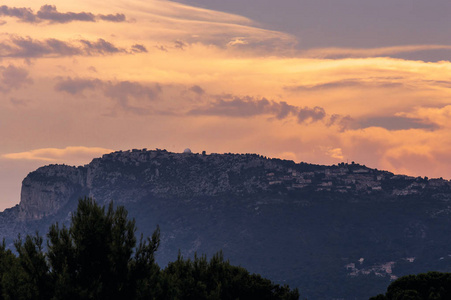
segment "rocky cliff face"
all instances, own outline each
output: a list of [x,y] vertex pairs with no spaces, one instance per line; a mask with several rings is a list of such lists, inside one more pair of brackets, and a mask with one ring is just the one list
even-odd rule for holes
[[[36,220],[56,213],[72,198],[83,191],[89,196],[102,203],[113,201],[120,203],[134,202],[148,196],[163,198],[180,197],[186,198],[227,194],[247,194],[268,188],[265,170],[271,169],[277,165],[273,162],[257,155],[206,155],[186,153],[181,154],[168,152],[164,150],[149,151],[145,150],[132,150],[134,151],[117,152],[105,155],[101,158],[94,159],[91,163],[82,167],[73,167],[62,165],[52,165],[40,168],[30,174],[23,180],[19,216],[19,220]],[[266,179],[262,183],[261,178]]]
[[29,174],[23,181],[19,216],[19,220],[37,220],[56,213],[72,199],[82,196],[94,197],[98,202],[105,203],[113,200],[118,203],[131,203],[146,198],[180,198],[189,199],[195,197],[229,195],[241,196],[256,194],[267,191],[282,194],[294,193],[307,194],[324,192],[350,196],[350,197],[374,195],[381,197],[387,197],[432,194],[451,199],[451,182],[441,179],[416,178],[368,168],[357,164],[342,164],[331,166],[321,166],[267,158],[254,154],[213,154],[171,153],[164,150],[149,151],[145,150],[138,150],[114,152],[95,159],[88,165],[77,167],[54,165],[43,167]]
[[23,180],[21,192],[21,200],[19,206],[18,220],[23,221],[40,219],[48,215],[54,214],[66,204],[72,197],[76,193],[86,187],[86,169],[82,167],[73,167],[62,165],[51,165],[42,167],[31,173]]

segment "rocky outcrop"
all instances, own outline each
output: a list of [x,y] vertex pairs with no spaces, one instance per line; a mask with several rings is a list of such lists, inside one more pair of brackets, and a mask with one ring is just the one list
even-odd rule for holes
[[90,164],[78,167],[62,165],[52,165],[40,168],[27,176],[23,182],[19,214],[19,220],[37,220],[56,213],[70,201],[81,196],[91,196],[101,203],[106,203],[113,200],[117,203],[132,203],[142,199],[163,198],[172,198],[189,199],[195,197],[230,195],[240,196],[256,194],[267,191],[280,194],[293,193],[328,193],[358,197],[372,194],[377,196],[392,197],[415,195],[430,193],[442,196],[451,194],[451,183],[447,180],[404,176],[368,168],[358,164],[343,164],[328,166],[322,166],[268,158],[254,154],[216,154],[172,153],[159,149],[150,151],[137,149],[129,151],[118,151],[93,160]]
[[22,221],[29,220],[36,220],[55,213],[65,205],[72,197],[86,186],[86,169],[82,167],[74,167],[63,165],[51,165],[42,167],[31,173],[23,180],[21,192],[21,200],[19,206],[18,220]]
[[231,193],[235,194],[250,193],[267,188],[268,182],[261,182],[259,178],[266,178],[264,166],[267,159],[257,155],[206,155],[187,153],[170,153],[164,150],[149,151],[145,150],[120,151],[105,155],[101,158],[96,158],[88,165],[77,167],[62,165],[51,165],[42,167],[31,173],[23,180],[19,214],[19,220],[37,220],[56,213],[76,195],[81,195],[83,191],[86,195],[94,198],[102,204],[112,200],[118,203],[125,203],[134,202],[145,197],[157,197],[161,198],[178,197],[188,198],[200,196],[211,196]]

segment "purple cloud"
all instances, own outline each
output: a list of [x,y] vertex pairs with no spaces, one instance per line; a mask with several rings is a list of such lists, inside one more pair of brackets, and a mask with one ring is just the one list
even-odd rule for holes
[[299,123],[313,123],[322,120],[326,117],[326,114],[325,109],[317,106],[313,108],[305,107],[300,109],[298,114],[297,117]]
[[338,114],[328,115],[324,108],[318,106],[312,107],[302,107],[291,105],[284,101],[278,102],[264,98],[256,99],[252,97],[238,97],[231,95],[224,95],[203,106],[189,111],[187,115],[201,115],[242,118],[264,115],[269,115],[279,120],[285,119],[289,117],[294,117],[298,123],[306,125],[318,122],[323,122],[327,127],[336,126],[341,130],[345,130],[349,128],[349,124],[354,120],[349,116],[343,116]]
[[144,114],[149,113],[148,109],[142,107],[138,107],[130,104],[132,98],[140,101],[149,100],[153,101],[156,100],[161,91],[161,86],[157,83],[144,85],[138,82],[124,81],[115,82],[107,81],[103,81],[96,79],[74,78],[69,77],[65,78],[57,78],[58,81],[54,87],[56,91],[68,93],[72,95],[82,95],[85,90],[101,90],[105,96],[117,102],[122,109],[138,114]]
[[174,47],[178,49],[184,50],[187,45],[182,41],[177,40],[177,41],[174,42]]
[[0,16],[14,17],[18,18],[24,22],[28,22],[32,23],[37,22],[37,18],[36,16],[30,8],[23,8],[9,7],[5,5],[1,5],[3,6],[0,6]]
[[114,83],[110,82],[105,83],[103,88],[105,96],[115,100],[124,108],[131,110],[135,110],[135,107],[132,107],[129,102],[130,98],[134,98],[138,100],[142,100],[144,99],[151,100],[155,100],[157,96],[161,91],[161,88],[159,84],[145,85],[136,82],[124,81]]
[[36,14],[29,8],[25,8],[9,7],[5,5],[0,6],[0,16],[14,17],[19,19],[20,21],[30,23],[39,23],[45,21],[52,23],[67,23],[75,21],[88,22],[96,22],[100,20],[111,22],[126,22],[126,17],[123,13],[109,14],[99,14],[97,15],[90,12],[67,12],[63,13],[58,11],[55,5],[47,5],[42,6]]
[[79,41],[84,45],[84,50],[87,54],[91,55],[100,54],[104,54],[108,53],[109,54],[121,52],[125,52],[125,50],[118,48],[111,43],[106,41],[103,39],[98,39],[97,41],[93,42],[87,40],[83,40]]
[[99,18],[102,20],[112,22],[122,22],[126,21],[126,17],[124,14],[120,14],[118,13],[116,14],[111,14],[105,15],[99,14],[98,17]]
[[257,100],[248,97],[242,98],[235,97],[231,100],[217,99],[216,101],[209,104],[205,107],[200,108],[192,110],[188,113],[191,115],[212,115],[234,117],[246,117],[264,114],[264,113],[268,113],[271,108],[271,104],[268,100],[264,98]]
[[[196,116],[201,115],[238,118],[242,118],[265,115],[280,120],[292,117],[300,124],[308,125],[317,122],[322,122],[327,126],[337,126],[342,130],[347,129],[349,121],[351,120],[349,116],[334,115],[330,116],[326,114],[324,108],[316,106],[312,108],[295,106],[283,101],[278,102],[264,98],[242,97],[238,97],[231,95],[224,95],[220,96],[216,96],[213,101],[188,111],[186,115]],[[59,78],[55,86],[56,91],[64,92],[74,95],[82,95],[85,90],[97,90],[103,93],[104,96],[116,102],[122,110],[138,114],[147,114],[151,113],[162,114],[168,112],[149,111],[148,101],[152,102],[158,99],[163,90],[159,83],[143,84],[138,82],[126,81],[102,81],[98,79],[74,78],[69,77],[65,78]],[[199,86],[195,85],[185,89],[198,95],[206,95],[206,92]]]
[[34,83],[30,77],[27,70],[23,68],[13,66],[12,64],[7,67],[0,67],[0,91],[6,93],[13,89],[19,89],[25,85]]
[[196,85],[192,86],[190,89],[189,87],[189,91],[195,92],[194,93],[199,95],[203,95],[205,92],[200,86]]
[[56,6],[52,5],[43,5],[37,13],[37,17],[42,20],[45,20],[56,23],[66,23],[74,21],[82,21],[95,22],[95,14],[83,12],[79,13],[68,12],[66,13],[61,13],[57,11]]
[[377,116],[375,117],[363,118],[352,123],[353,128],[358,128],[379,127],[384,128],[391,131],[396,130],[421,129],[430,130],[432,131],[439,128],[437,124],[417,118],[413,118],[400,116]]
[[148,52],[145,46],[140,44],[136,44],[131,47],[131,52],[134,53],[146,53]]
[[210,103],[204,107],[199,108],[189,111],[188,115],[210,115],[234,117],[247,117],[268,114],[273,116],[278,119],[283,119],[291,115],[297,115],[299,112],[299,108],[288,104],[283,101],[280,102],[270,101],[265,98],[257,99],[250,97],[244,97],[242,98],[229,95],[225,95]]
[[127,51],[126,49],[120,48],[109,42],[103,39],[99,39],[96,41],[80,40],[79,43],[73,42],[68,42],[55,39],[38,40],[27,37],[23,37],[11,36],[9,40],[0,41],[0,57],[14,57],[27,58],[50,57],[56,57],[80,55],[86,55],[90,56],[101,55],[108,55],[120,53],[131,54],[145,51],[144,46],[135,44],[137,45],[132,46],[132,51]]
[[20,106],[24,107],[27,106],[29,101],[24,99],[20,99],[12,97],[11,96],[10,101],[14,106]]
[[70,77],[67,78],[59,81],[55,86],[55,90],[58,91],[63,91],[73,95],[82,94],[84,90],[90,89],[92,90],[102,85],[101,81],[97,79],[92,80],[90,79],[83,79],[77,78],[73,79]]

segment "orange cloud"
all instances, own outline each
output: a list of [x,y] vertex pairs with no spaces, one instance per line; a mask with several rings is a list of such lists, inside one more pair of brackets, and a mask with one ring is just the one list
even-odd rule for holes
[[24,152],[4,154],[2,156],[3,158],[13,160],[35,160],[47,162],[60,163],[71,163],[83,161],[86,163],[88,159],[89,160],[107,153],[113,152],[114,150],[97,147],[90,147],[77,146],[73,147],[67,147],[63,149],[57,148],[49,148],[37,149]]
[[341,148],[332,148],[334,149],[329,149],[327,152],[328,155],[330,155],[330,157],[335,158],[341,160],[345,159],[344,158]]

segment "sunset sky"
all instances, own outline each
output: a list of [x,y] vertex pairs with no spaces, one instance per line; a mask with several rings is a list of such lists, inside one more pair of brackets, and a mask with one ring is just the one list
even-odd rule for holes
[[3,0],[0,4],[0,210],[19,203],[21,181],[30,172],[43,165],[55,163],[82,165],[105,153],[135,148],[162,149],[179,153],[189,147],[193,152],[250,153],[320,164],[333,164],[354,161],[371,167],[409,175],[451,178],[451,1],[397,0],[279,0],[184,0],[176,1],[154,0],[52,0]]

